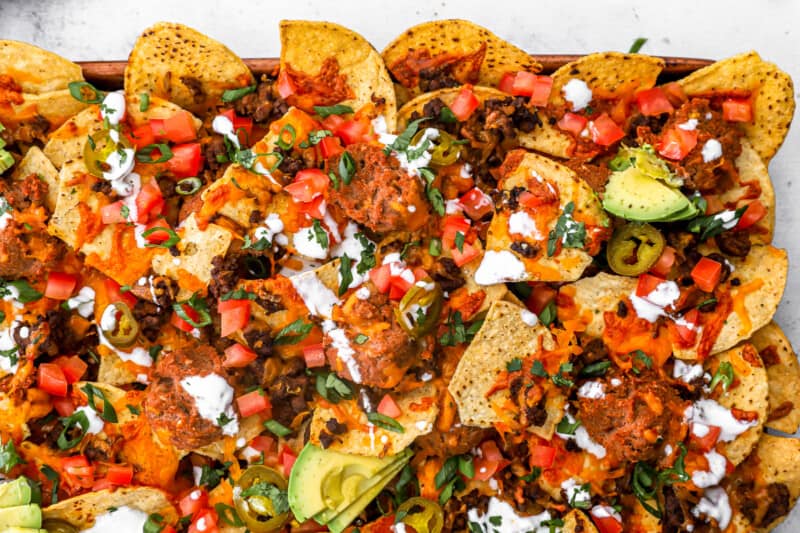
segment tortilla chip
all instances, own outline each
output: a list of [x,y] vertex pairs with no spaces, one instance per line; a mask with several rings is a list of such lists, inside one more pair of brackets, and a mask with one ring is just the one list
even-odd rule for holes
[[108,385],[118,386],[133,383],[137,381],[137,377],[116,354],[110,353],[110,350],[103,350],[100,354],[100,362],[98,370],[98,381]]
[[[503,75],[508,72],[526,71],[535,73],[541,71],[541,66],[525,51],[500,38],[485,28],[466,20],[458,19],[449,19],[423,23],[408,29],[392,41],[381,54],[389,70],[396,72],[399,65],[413,51],[428,51],[430,58],[443,57],[462,57],[474,54],[475,61],[460,61],[459,70],[468,70],[464,74],[470,78],[459,81],[494,87],[498,85]],[[404,103],[422,93],[418,86],[404,87],[398,84],[398,94]],[[483,46],[486,50],[481,58],[480,51]]]
[[739,91],[749,92],[753,107],[753,122],[740,124],[756,152],[767,162],[772,158],[783,142],[791,123],[795,107],[793,83],[790,76],[771,63],[765,62],[754,52],[748,52],[722,60],[692,73],[678,82],[688,96],[704,96],[725,95]]
[[800,400],[797,395],[800,390],[800,366],[796,355],[788,339],[780,328],[775,322],[771,322],[754,333],[750,341],[761,354],[769,350],[769,358],[761,356],[766,368],[769,385],[769,400],[768,419],[765,425],[769,428],[789,434],[795,433],[800,427]]
[[263,421],[259,416],[254,415],[239,420],[239,431],[235,437],[227,437],[198,449],[192,450],[192,452],[217,460],[223,461],[225,454],[225,445],[226,439],[232,439],[236,441],[243,439],[248,442],[260,434],[264,430]]
[[578,509],[573,509],[563,517],[564,524],[562,530],[563,533],[598,533],[598,531],[589,517]]
[[58,194],[55,207],[48,225],[48,232],[52,235],[59,238],[73,248],[76,248],[79,243],[79,230],[81,223],[81,214],[77,207],[82,201],[87,204],[92,212],[96,212],[100,210],[99,194],[92,194],[82,182],[81,177],[88,172],[81,156],[65,163],[59,174]]
[[584,81],[592,91],[594,99],[611,99],[633,91],[651,88],[655,85],[657,78],[664,66],[664,61],[659,58],[637,54],[628,54],[616,52],[606,52],[586,55],[557,69],[552,75],[553,84],[550,96],[550,104],[561,105],[566,103],[561,90],[572,79],[579,79]]
[[[202,192],[201,196],[203,203],[198,216],[202,219],[212,219],[219,215],[226,217],[245,229],[262,224],[268,214],[285,212],[287,204],[290,200],[289,194],[283,193],[273,196],[272,192],[276,189],[275,181],[270,178],[251,171],[238,164],[234,163],[227,167],[223,175]],[[251,215],[258,210],[262,215],[260,219],[255,222],[251,221]]]
[[[561,131],[552,125],[545,119],[541,125],[537,126],[530,133],[518,132],[517,141],[519,146],[546,153],[550,155],[562,158],[569,158],[575,140],[569,135]],[[406,103],[398,110],[397,121],[397,131],[403,131],[415,112],[422,117],[424,106],[433,99],[439,99],[447,105],[451,105],[461,90],[460,86],[456,87],[429,92],[421,95]],[[501,99],[509,98],[509,95],[493,88],[477,86],[473,88],[473,93],[482,103],[489,99]]]
[[0,40],[0,75],[7,75],[11,76],[24,93],[35,95],[66,89],[71,81],[83,80],[82,70],[80,66],[56,54],[33,45],[22,42],[10,40]]
[[337,24],[326,22],[291,20],[283,20],[280,24],[281,55],[280,62],[282,71],[288,65],[295,70],[312,76],[318,74],[324,61],[332,57],[337,60],[340,74],[346,76],[348,86],[353,92],[353,98],[339,103],[349,106],[357,111],[364,106],[381,100],[385,103],[382,112],[391,131],[395,123],[396,109],[395,94],[391,79],[380,55],[367,40],[355,32]]
[[[493,406],[500,405],[511,398],[507,388],[495,392],[487,398],[487,393],[493,388],[499,375],[506,370],[506,364],[515,358],[523,358],[540,350],[540,338],[543,349],[553,349],[554,341],[548,329],[540,324],[529,326],[522,321],[521,314],[525,308],[503,301],[496,301],[490,308],[483,325],[463,354],[448,387],[449,391],[458,406],[460,420],[467,425],[491,428],[493,423],[503,421]],[[557,423],[562,418],[566,397],[548,394],[545,406],[549,419],[541,426],[531,426],[528,430],[545,439],[551,438]]]
[[253,85],[255,81],[249,69],[237,55],[221,43],[185,25],[160,21],[143,32],[138,39],[129,57],[125,75],[125,92],[128,96],[143,93],[163,98],[197,114],[205,115],[220,103],[223,91]]
[[[603,316],[606,311],[616,311],[619,302],[627,298],[635,289],[637,285],[637,278],[613,275],[602,272],[594,276],[582,279],[563,288],[562,291],[568,295],[577,307],[577,314],[585,323],[585,333],[591,337],[602,338],[605,325]],[[564,308],[559,305],[558,310],[559,318],[563,321],[566,317]],[[564,298],[563,302],[570,302]]]
[[215,257],[225,255],[231,243],[233,235],[228,229],[211,223],[203,230],[199,229],[193,213],[183,221],[177,232],[181,238],[176,247],[180,253],[175,258],[168,252],[158,254],[153,258],[152,265],[153,271],[160,275],[165,275],[177,281],[181,290],[190,293],[205,289],[211,281],[212,262]]
[[738,383],[727,390],[716,399],[721,405],[729,409],[735,408],[747,412],[756,412],[758,416],[756,425],[750,428],[730,442],[721,442],[722,452],[732,464],[737,465],[743,461],[750,453],[758,441],[763,431],[763,426],[767,418],[768,398],[768,383],[766,370],[755,348],[749,342],[740,346],[718,354],[707,362],[706,368],[717,368],[720,363],[726,362],[731,364]]
[[750,241],[755,244],[771,244],[773,236],[775,221],[775,197],[773,185],[765,163],[752,146],[746,139],[742,139],[742,151],[735,163],[739,173],[739,185],[727,190],[718,197],[725,205],[735,204],[737,208],[748,204],[754,200],[749,196],[750,190],[749,184],[757,185],[760,190],[760,194],[757,199],[761,201],[767,211],[766,215],[754,225],[755,231],[750,232]]
[[[757,445],[753,454],[742,463],[726,482],[726,487],[734,513],[734,524],[742,526],[736,531],[752,531],[765,532],[770,531],[783,521],[794,506],[800,496],[800,439],[786,438],[763,434]],[[746,505],[752,509],[755,520],[752,524],[740,510]],[[765,513],[768,509],[773,511],[769,522],[763,523]],[[788,501],[781,496],[775,499],[774,494],[788,495]],[[758,503],[752,506],[754,497]]]
[[[181,106],[157,96],[149,96],[147,108],[143,111],[140,108],[141,98],[141,94],[126,94],[126,116],[132,127],[137,127],[143,125],[153,119],[164,119],[169,118],[181,111],[185,111]],[[202,121],[193,115],[193,122],[196,130],[202,126]]]
[[37,176],[48,185],[48,193],[45,202],[46,207],[52,212],[55,208],[59,187],[59,173],[52,163],[45,155],[39,147],[35,146],[31,146],[22,159],[15,167],[11,175],[11,179],[17,181],[23,180],[32,174]]
[[338,420],[336,412],[340,410],[357,414],[352,415],[364,429],[349,429],[345,434],[333,436],[333,441],[327,449],[349,454],[384,457],[398,454],[407,447],[419,436],[430,433],[439,411],[436,388],[427,383],[416,390],[396,396],[395,399],[402,413],[396,420],[404,429],[403,434],[376,426],[368,427],[368,419],[355,400],[342,401],[333,408],[318,406],[315,410],[311,421],[309,442],[321,447],[320,435],[325,429],[326,422],[331,419]]
[[103,124],[99,117],[99,106],[92,105],[79,112],[63,124],[51,134],[43,149],[44,153],[59,170],[65,163],[82,158],[84,149],[88,136],[95,134],[103,129]]
[[122,487],[115,490],[106,489],[89,492],[85,494],[60,501],[43,509],[43,518],[63,520],[80,529],[88,529],[93,525],[97,517],[107,513],[110,507],[120,508],[125,506],[140,510],[148,514],[157,513],[161,514],[168,523],[176,521],[179,517],[167,494],[159,489],[147,487]]
[[[510,191],[517,187],[529,188],[529,180],[546,181],[559,195],[559,213],[537,229],[541,237],[536,241],[544,252],[534,259],[528,259],[511,250],[513,240],[509,233],[509,213],[504,210],[496,211],[488,229],[486,251],[509,251],[514,254],[525,264],[526,272],[521,278],[508,281],[539,281],[556,282],[577,280],[592,261],[592,256],[581,248],[563,248],[550,258],[546,253],[549,235],[567,204],[572,203],[574,207],[573,215],[576,220],[591,221],[596,226],[608,226],[609,222],[597,196],[587,184],[570,169],[546,157],[537,154],[527,153],[522,158],[517,167],[504,176],[502,186],[504,190]],[[513,152],[507,157],[513,157]]]

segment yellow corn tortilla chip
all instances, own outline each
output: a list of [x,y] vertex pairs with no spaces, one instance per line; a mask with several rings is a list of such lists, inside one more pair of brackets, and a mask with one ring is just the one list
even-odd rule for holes
[[160,513],[168,523],[176,521],[179,517],[167,494],[159,489],[147,487],[123,487],[113,490],[107,489],[89,492],[85,494],[60,501],[43,509],[43,519],[63,520],[82,530],[90,528],[98,517],[107,513],[110,508],[129,507],[140,510],[148,514]]
[[[142,125],[153,119],[164,119],[169,118],[181,111],[185,111],[181,106],[157,96],[149,96],[146,110],[142,111],[140,107],[141,99],[141,94],[126,94],[126,114],[128,119],[133,127],[137,127]],[[202,126],[202,121],[193,115],[192,119],[196,130]]]
[[[529,326],[522,321],[523,307],[504,301],[496,301],[490,308],[483,325],[463,354],[451,380],[448,389],[458,406],[460,420],[467,425],[482,427],[491,427],[493,423],[503,421],[494,407],[500,405],[511,398],[508,389],[499,390],[487,397],[487,393],[493,388],[499,375],[506,370],[506,364],[515,358],[523,358],[541,349],[554,349],[554,341],[548,329],[540,324]],[[548,394],[545,407],[549,417],[542,426],[531,426],[528,430],[545,439],[551,438],[558,422],[562,418],[566,396]]]
[[0,40],[0,75],[10,75],[20,87],[24,93],[35,95],[49,93],[67,88],[70,82],[83,80],[82,70],[80,66],[54,53],[24,42],[9,40]]
[[[273,191],[278,187],[275,181],[269,177],[258,174],[249,170],[237,163],[227,167],[223,175],[202,192],[201,197],[204,202],[201,212],[201,216],[212,216],[220,215],[226,217],[244,229],[262,224],[267,215],[275,212],[280,213],[285,211],[286,202],[292,201],[287,193],[276,194],[273,198]],[[250,218],[254,211],[258,211],[263,214],[262,218],[254,223]],[[225,195],[225,202],[220,205],[219,199],[221,195]],[[208,200],[214,198],[213,202]]]
[[[574,143],[572,137],[553,126],[545,119],[542,124],[529,133],[519,132],[517,142],[519,146],[562,158],[568,158]],[[460,87],[437,90],[423,94],[406,103],[398,110],[397,131],[403,131],[415,112],[422,117],[424,106],[432,100],[437,98],[447,105],[451,105],[461,90]],[[475,86],[472,91],[481,103],[489,99],[504,99],[510,96],[494,88]]]
[[616,52],[607,52],[586,55],[557,69],[552,75],[553,83],[549,103],[559,105],[566,103],[561,89],[572,79],[579,79],[585,82],[593,93],[593,98],[607,99],[616,97],[632,90],[639,90],[651,88],[655,85],[657,78],[664,66],[663,59],[637,54],[628,54]]
[[578,509],[573,509],[563,517],[564,524],[562,530],[563,533],[598,533],[598,531],[589,517]]
[[144,31],[137,40],[128,60],[125,76],[125,92],[128,96],[144,93],[163,98],[197,114],[204,115],[221,102],[221,97],[225,90],[241,88],[255,83],[251,71],[238,56],[221,43],[185,25],[168,22],[159,22]]
[[390,129],[395,125],[396,105],[394,89],[388,72],[380,55],[367,40],[355,32],[337,24],[325,22],[294,20],[283,20],[280,24],[281,55],[280,60],[281,70],[288,64],[295,70],[312,76],[318,74],[324,61],[332,57],[338,61],[339,73],[347,77],[347,85],[353,92],[353,98],[339,103],[352,107],[356,111],[366,105],[382,99],[384,103],[383,114]]
[[719,364],[726,362],[731,364],[738,383],[721,394],[716,400],[723,406],[729,409],[735,408],[748,412],[756,412],[758,416],[756,425],[751,427],[732,441],[720,443],[723,453],[732,464],[737,465],[748,456],[758,441],[763,431],[763,426],[767,418],[768,396],[768,383],[766,370],[755,348],[749,342],[718,354],[706,362],[706,368],[716,368]]
[[[480,63],[475,79],[465,79],[459,81],[492,87],[497,86],[505,73],[518,71],[539,72],[541,67],[527,52],[500,38],[487,29],[466,20],[458,19],[449,19],[423,23],[408,29],[392,41],[382,52],[383,59],[390,70],[400,61],[404,60],[408,54],[414,51],[427,51],[431,58],[443,55],[461,57],[479,53],[481,48],[485,46],[485,52]],[[419,87],[404,87],[398,83],[398,92],[404,103],[422,93]],[[471,64],[464,67],[471,68]]]
[[107,385],[118,386],[133,383],[137,381],[137,376],[127,368],[122,360],[116,354],[110,353],[110,350],[102,350],[99,355],[100,361],[98,372],[98,381]]
[[609,222],[598,198],[589,186],[570,169],[546,157],[536,154],[529,153],[524,155],[518,166],[503,178],[503,189],[509,191],[517,187],[528,188],[529,180],[546,181],[559,195],[559,214],[547,222],[547,226],[536,228],[539,234],[538,243],[542,250],[541,254],[532,260],[524,257],[511,250],[512,239],[509,233],[509,213],[503,210],[496,212],[490,224],[487,235],[486,251],[507,251],[516,255],[518,259],[524,263],[526,271],[522,277],[510,281],[546,281],[553,282],[578,280],[593,258],[581,248],[570,248],[564,247],[552,257],[547,256],[548,235],[555,226],[559,217],[569,202],[574,205],[573,217],[579,220],[592,220],[596,226],[607,226]]
[[773,321],[754,333],[750,341],[760,353],[769,350],[771,358],[777,356],[777,361],[772,362],[763,357],[769,384],[769,402],[768,419],[765,425],[769,428],[789,434],[795,433],[800,427],[800,400],[798,396],[800,389],[800,366],[796,355],[788,339],[778,325]]
[[55,208],[59,187],[59,173],[52,163],[45,155],[39,147],[35,146],[31,146],[20,161],[15,166],[10,178],[16,181],[20,181],[33,174],[37,176],[48,185],[48,193],[45,202],[46,207],[52,212]]
[[[400,433],[375,426],[368,429],[351,429],[340,435],[333,435],[333,440],[328,449],[340,452],[368,456],[384,457],[388,455],[395,455],[405,449],[419,436],[430,433],[439,411],[437,390],[434,386],[427,384],[419,388],[395,397],[396,401],[402,412],[395,420],[403,427],[404,432]],[[318,406],[315,410],[311,421],[309,442],[322,447],[320,436],[325,430],[325,423],[331,419],[338,420],[334,409]],[[337,409],[343,409],[355,414],[355,418],[363,427],[368,427],[368,421],[366,416],[357,404],[357,400],[346,400],[337,404]]]
[[88,136],[93,135],[103,129],[103,124],[99,116],[99,108],[96,104],[84,109],[65,122],[49,136],[48,141],[43,148],[43,152],[58,169],[62,168],[65,163],[82,158],[84,149]]
[[[800,440],[763,434],[754,451],[737,469],[726,482],[726,489],[734,512],[733,525],[736,531],[746,531],[769,532],[784,520],[800,496]],[[745,506],[749,507],[754,520],[750,521],[741,510]],[[765,516],[768,509],[772,511],[769,516]]]
[[[776,310],[785,286],[788,264],[786,251],[767,245],[755,245],[746,258],[734,258],[730,260],[734,268],[731,279],[736,278],[740,281],[739,286],[731,287],[731,295],[735,302],[737,298],[742,299],[741,314],[734,309],[728,316],[710,352],[712,355],[723,351],[750,337],[754,332],[770,322]],[[635,290],[638,280],[634,278],[601,273],[592,277],[582,279],[570,285],[575,292],[572,298],[578,309],[578,315],[582,317],[586,314],[587,318],[585,333],[593,337],[602,337],[604,325],[603,314],[607,311],[615,311],[619,302],[629,297]],[[697,358],[696,346],[686,349],[675,349],[675,357],[692,360]]]
[[749,91],[753,105],[753,122],[740,124],[756,152],[767,162],[772,158],[783,142],[791,123],[795,107],[793,83],[790,76],[771,63],[763,61],[757,53],[751,51],[722,60],[692,73],[678,82],[688,96],[708,96],[729,94],[736,91]]
[[236,441],[243,439],[248,442],[257,436],[264,430],[263,421],[259,416],[255,415],[239,420],[239,430],[236,436],[232,437],[227,437],[198,449],[192,450],[192,452],[217,460],[223,460],[225,453],[225,439],[232,439]]

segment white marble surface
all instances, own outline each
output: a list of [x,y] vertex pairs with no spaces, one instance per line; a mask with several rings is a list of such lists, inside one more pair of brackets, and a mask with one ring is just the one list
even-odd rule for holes
[[[672,0],[668,2],[576,0],[542,1],[473,0],[458,2],[451,0],[354,1],[268,0],[257,1],[147,0],[112,2],[105,0],[42,1],[30,0],[0,0],[0,37],[31,42],[75,60],[124,59],[140,31],[158,19],[183,22],[222,41],[243,57],[277,56],[279,50],[277,24],[281,18],[302,18],[334,21],[355,29],[381,50],[397,33],[416,23],[437,18],[465,18],[477,22],[532,53],[583,53],[606,50],[626,50],[637,36],[650,39],[641,51],[656,55],[701,57],[716,59],[753,49],[791,74],[800,85],[800,0]],[[792,265],[800,264],[800,183],[794,183],[800,164],[800,127],[795,127],[770,166],[778,203],[775,244],[789,249]],[[800,274],[792,267],[786,292],[776,319],[796,346],[800,346]],[[794,512],[793,519],[778,531],[800,531],[800,512]]]

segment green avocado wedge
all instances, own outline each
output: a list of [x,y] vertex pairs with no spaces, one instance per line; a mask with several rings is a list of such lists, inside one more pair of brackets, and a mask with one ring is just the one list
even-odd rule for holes
[[37,529],[41,528],[42,520],[42,514],[41,509],[38,504],[28,504],[11,507],[0,508],[0,531],[6,528],[17,527]]
[[[694,208],[689,199],[678,190],[665,184],[661,181],[648,176],[635,167],[631,166],[621,171],[613,172],[606,186],[603,201],[603,208],[607,211],[622,218],[633,221],[652,222],[663,221],[667,219],[678,220],[685,216],[689,218],[688,211]],[[681,218],[671,218],[679,215]]]
[[336,512],[340,509],[348,507],[350,503],[360,498],[366,488],[371,486],[374,479],[381,479],[388,468],[399,462],[406,463],[411,452],[407,450],[396,456],[382,458],[361,456],[326,450],[308,443],[300,453],[290,475],[288,486],[289,505],[296,519],[301,522],[326,511]]
[[0,484],[0,508],[20,506],[31,503],[32,495],[30,485],[25,478],[21,477],[11,481]]

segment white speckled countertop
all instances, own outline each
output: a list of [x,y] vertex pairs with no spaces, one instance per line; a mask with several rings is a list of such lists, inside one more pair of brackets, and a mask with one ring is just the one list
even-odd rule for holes
[[[110,2],[102,0],[0,0],[0,37],[30,42],[74,60],[125,59],[137,35],[148,25],[161,19],[185,23],[225,43],[242,57],[268,57],[279,55],[277,23],[282,18],[330,20],[351,27],[381,49],[399,32],[419,22],[439,18],[466,18],[483,25],[531,53],[583,53],[608,50],[626,51],[637,36],[649,38],[641,52],[657,55],[697,57],[716,59],[753,49],[788,72],[800,88],[800,2],[793,0],[672,0],[666,3],[623,0],[579,0],[541,1],[475,0],[333,1],[296,0],[281,2],[273,0],[225,2],[209,0],[137,0],[129,2]],[[800,265],[800,182],[794,183],[800,163],[800,126],[795,126],[769,167],[778,199],[775,245],[789,249],[791,265]],[[776,318],[796,347],[800,345],[800,273],[791,266],[787,288]],[[782,533],[800,531],[800,513],[796,508],[790,520],[777,530]]]

